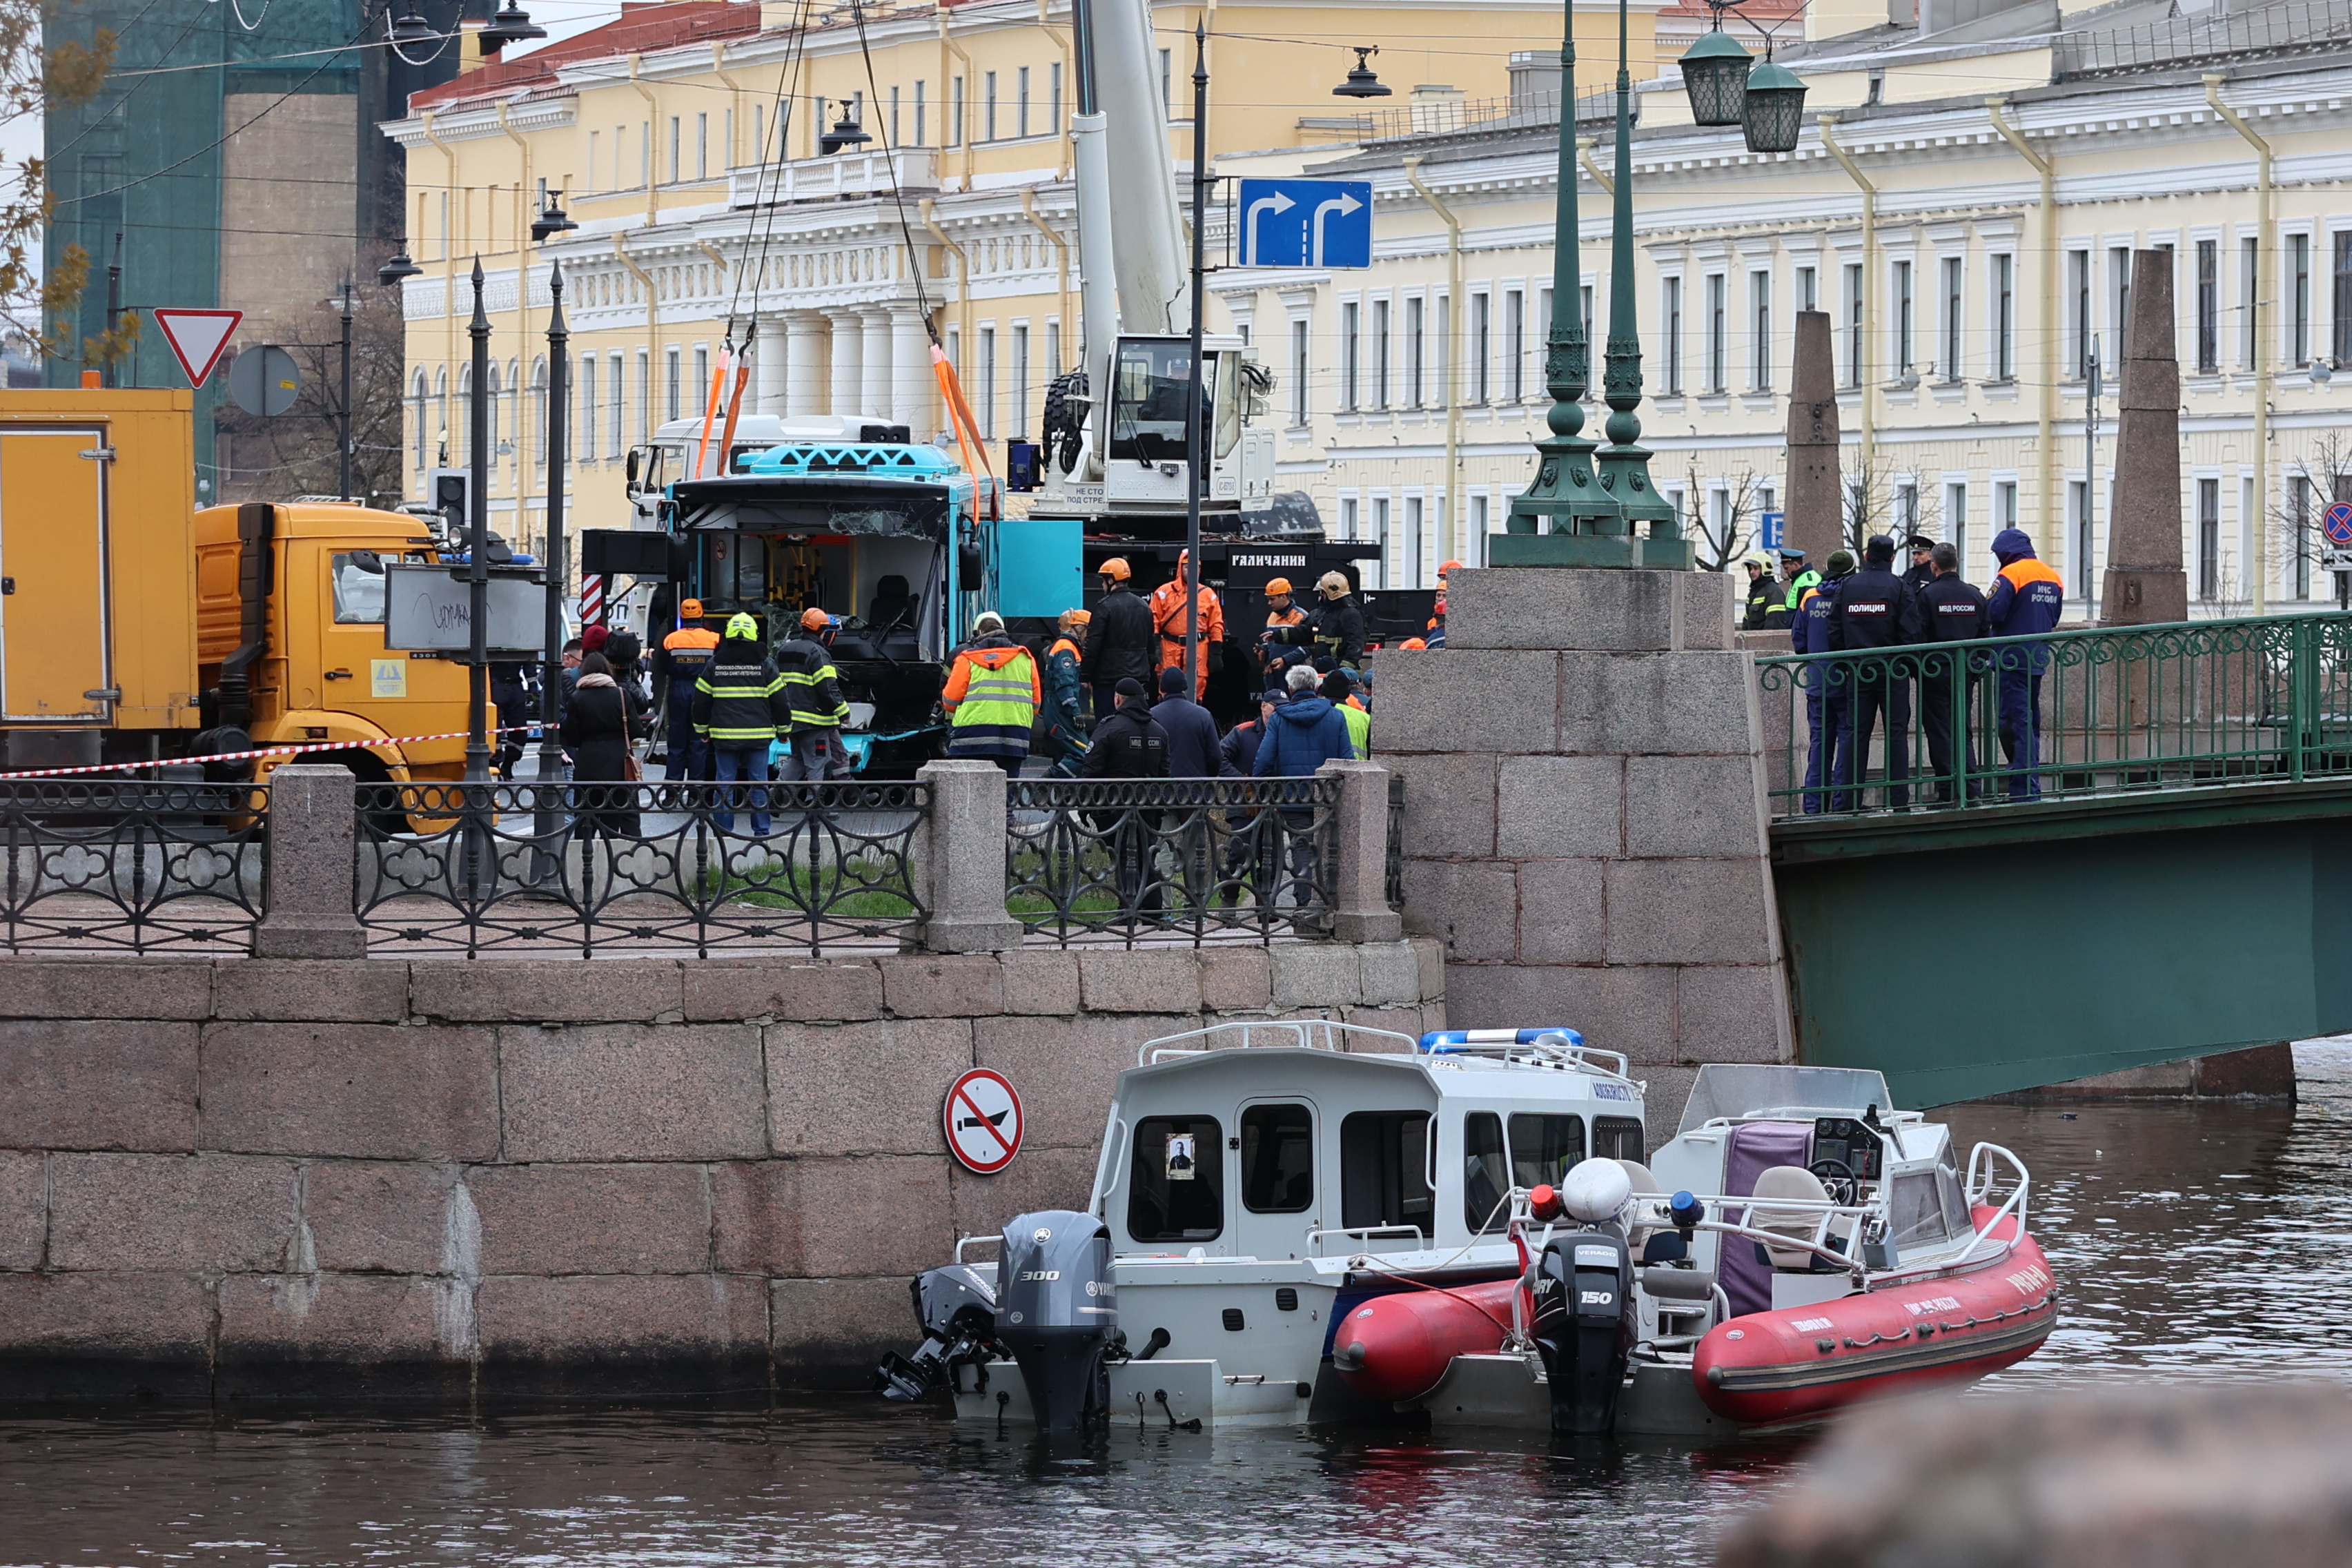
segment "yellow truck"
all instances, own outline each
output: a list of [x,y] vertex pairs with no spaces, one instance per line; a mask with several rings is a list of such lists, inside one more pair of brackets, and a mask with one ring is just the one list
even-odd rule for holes
[[[192,395],[184,391],[0,390],[0,757],[8,771],[199,758],[257,747],[326,742],[352,747],[304,757],[346,764],[362,780],[457,779],[462,775],[463,739],[400,740],[466,730],[467,669],[433,653],[389,651],[384,645],[385,563],[440,559],[423,520],[336,501],[194,508]],[[264,777],[283,757],[224,769],[236,776]]]

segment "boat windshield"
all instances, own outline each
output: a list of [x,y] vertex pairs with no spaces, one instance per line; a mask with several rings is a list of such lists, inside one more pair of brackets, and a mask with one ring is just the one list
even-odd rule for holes
[[1678,1136],[1717,1118],[1738,1118],[1789,1111],[1809,1117],[1820,1114],[1858,1115],[1874,1103],[1883,1115],[1895,1109],[1883,1074],[1875,1070],[1786,1065],[1715,1064],[1701,1067],[1676,1131]]
[[[1121,339],[1113,400],[1109,458],[1153,463],[1184,461],[1187,458],[1186,421],[1192,362],[1190,343],[1183,339]],[[1206,356],[1210,381],[1203,393],[1213,400],[1215,356]]]

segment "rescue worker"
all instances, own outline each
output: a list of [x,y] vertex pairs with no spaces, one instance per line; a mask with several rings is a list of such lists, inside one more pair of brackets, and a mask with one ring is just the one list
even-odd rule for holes
[[1287,578],[1276,576],[1268,580],[1264,589],[1268,610],[1265,625],[1257,640],[1256,653],[1262,676],[1271,679],[1275,679],[1274,667],[1279,660],[1267,635],[1279,629],[1301,626],[1307,620],[1307,613],[1296,600],[1292,585]]
[[1369,711],[1355,695],[1354,685],[1346,670],[1336,670],[1323,678],[1318,693],[1332,702],[1345,723],[1355,760],[1368,760],[1371,754],[1369,743]]
[[1128,585],[1133,574],[1123,557],[1106,560],[1099,570],[1104,591],[1095,608],[1087,628],[1083,662],[1086,678],[1093,689],[1096,727],[1117,710],[1116,687],[1121,679],[1134,679],[1139,688],[1157,668],[1152,657],[1155,637],[1150,609]]
[[1008,776],[1018,777],[1027,752],[1035,715],[1044,700],[1043,685],[1034,655],[1006,636],[1002,616],[990,610],[974,618],[975,641],[957,654],[941,696],[941,705],[950,722],[947,755],[992,760]]
[[1922,632],[1917,597],[1894,572],[1895,542],[1884,534],[1872,536],[1865,546],[1863,568],[1839,584],[1828,617],[1829,645],[1833,651],[1889,650],[1889,657],[1853,661],[1852,745],[1832,782],[1838,788],[1833,810],[1853,810],[1862,804],[1874,731],[1882,715],[1886,722],[1885,805],[1892,810],[1906,809],[1909,803],[1909,668],[1892,653],[1920,639]]
[[[1189,551],[1180,552],[1175,576],[1153,590],[1148,605],[1159,640],[1158,669],[1180,668],[1184,665],[1186,642],[1194,617],[1186,611],[1184,581],[1189,566]],[[1204,698],[1212,664],[1212,651],[1224,640],[1224,617],[1220,599],[1204,579],[1198,584],[1197,605],[1199,625],[1195,677],[1195,699]]]
[[1336,667],[1360,668],[1364,639],[1364,616],[1345,575],[1337,570],[1324,574],[1316,585],[1321,602],[1305,625],[1269,630],[1266,636],[1274,642],[1309,647],[1332,659]]
[[667,636],[653,656],[653,680],[666,714],[666,777],[670,780],[698,780],[711,777],[709,747],[695,729],[692,714],[697,682],[721,638],[705,625],[700,600],[688,596],[679,603],[679,627]]
[[1769,563],[1761,554],[1750,554],[1744,563],[1747,574],[1744,605],[1740,626],[1743,631],[1767,629],[1769,613],[1775,604],[1785,601],[1785,595],[1770,574]]
[[848,717],[848,710],[829,650],[837,623],[821,607],[805,608],[799,621],[803,635],[782,644],[776,651],[776,659],[789,709],[788,754],[782,759],[777,776],[787,781],[847,778],[852,771],[839,734]]
[[1083,679],[1081,639],[1091,616],[1083,608],[1065,610],[1057,619],[1057,638],[1047,649],[1045,675],[1045,733],[1054,755],[1046,770],[1048,776],[1075,777],[1087,752],[1087,695]]
[[[1998,670],[1998,733],[2010,771],[2008,792],[2012,800],[2040,795],[2039,747],[2041,685],[2050,658],[2048,644],[2011,645],[1992,651],[1992,660]],[[1987,605],[1987,624],[1993,637],[2039,637],[2055,628],[2063,614],[2063,584],[2059,574],[2036,558],[2031,540],[2021,529],[2009,528],[1995,536],[1991,549],[2001,566]]]
[[[1806,694],[1810,742],[1802,800],[1805,814],[1820,814],[1828,805],[1826,787],[1836,779],[1843,753],[1850,740],[1851,682],[1844,664],[1827,660],[1800,668],[1799,680]],[[1827,557],[1828,577],[1809,587],[1790,628],[1793,652],[1802,655],[1829,652],[1828,620],[1838,584],[1853,572],[1855,563],[1851,552],[1839,549]]]
[[[776,659],[764,653],[758,622],[749,614],[738,613],[728,621],[722,639],[698,679],[691,719],[695,731],[706,737],[712,749],[716,780],[725,785],[742,780],[763,784],[770,776],[770,751],[779,733],[792,723],[793,714]],[[741,792],[728,788],[718,794],[715,824],[721,836],[733,832],[735,822],[734,806]],[[767,791],[750,792],[752,835],[764,839],[771,832]]]
[[1792,616],[1802,603],[1806,590],[1821,583],[1823,575],[1806,564],[1806,552],[1791,547],[1782,547],[1780,552],[1787,585],[1783,605],[1784,612]]
[[[1085,777],[1111,779],[1165,778],[1169,775],[1170,736],[1153,718],[1141,680],[1123,677],[1112,690],[1115,708],[1097,721],[1083,773]],[[1161,814],[1129,805],[1105,808],[1092,814],[1096,830],[1111,839],[1114,879],[1122,911],[1157,912],[1163,905],[1163,886],[1153,868],[1153,848]]]
[[1433,616],[1427,624],[1425,639],[1415,639],[1403,646],[1414,646],[1415,641],[1426,647],[1444,648],[1444,643],[1449,574],[1461,568],[1463,563],[1457,560],[1444,562],[1439,570]]
[[[1949,542],[1932,545],[1929,554],[1931,578],[1920,595],[1925,639],[1937,647],[1920,656],[1921,713],[1931,765],[1937,776],[1934,797],[1939,805],[1969,798],[1977,792],[1972,777],[1977,766],[1969,713],[1974,659],[1963,644],[1989,636],[1985,597],[1959,576],[1958,551]],[[1957,752],[1952,738],[1956,727],[1961,741]]]
[[1399,645],[1400,650],[1424,650],[1431,646],[1426,640],[1421,637],[1412,637],[1407,639]]

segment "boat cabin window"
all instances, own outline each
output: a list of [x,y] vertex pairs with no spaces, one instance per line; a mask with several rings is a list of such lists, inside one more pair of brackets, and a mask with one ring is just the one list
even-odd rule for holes
[[1573,1114],[1514,1113],[1508,1120],[1508,1132],[1514,1184],[1523,1188],[1559,1184],[1571,1167],[1584,1159],[1585,1131],[1582,1118]]
[[1128,1218],[1128,1234],[1137,1242],[1201,1242],[1215,1239],[1222,1232],[1223,1131],[1217,1120],[1205,1116],[1148,1117],[1139,1122],[1134,1137]]
[[1594,1156],[1641,1163],[1646,1160],[1643,1124],[1639,1119],[1600,1115],[1593,1121]]
[[1471,1112],[1465,1117],[1464,1194],[1465,1225],[1473,1234],[1499,1232],[1505,1228],[1509,1215],[1505,1200],[1511,1184],[1501,1119],[1496,1112]]
[[1938,1193],[1948,1235],[1957,1237],[1974,1232],[1975,1222],[1958,1173],[1949,1162],[1951,1157],[1948,1148],[1943,1163],[1939,1163],[1936,1173]]
[[1946,1240],[1949,1234],[1935,1170],[1895,1174],[1889,1184],[1890,1221],[1897,1250],[1937,1246]]
[[1240,1139],[1242,1197],[1245,1208],[1255,1213],[1294,1213],[1306,1211],[1313,1203],[1313,1122],[1310,1109],[1299,1103],[1247,1106],[1242,1112]]
[[1342,1226],[1351,1231],[1394,1226],[1415,1226],[1425,1238],[1433,1235],[1433,1198],[1427,1178],[1430,1114],[1419,1111],[1359,1111],[1343,1118],[1340,1132],[1341,1154]]

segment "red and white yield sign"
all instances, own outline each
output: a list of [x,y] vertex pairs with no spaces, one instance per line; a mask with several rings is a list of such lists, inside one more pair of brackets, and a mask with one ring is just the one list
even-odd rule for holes
[[1023,1113],[1019,1098],[1006,1077],[992,1069],[975,1068],[960,1075],[950,1087],[944,1105],[944,1126],[950,1150],[960,1163],[976,1173],[993,1174],[1007,1167],[1019,1150],[1023,1131]]
[[203,388],[242,317],[242,310],[181,309],[156,309],[151,311],[193,388]]

